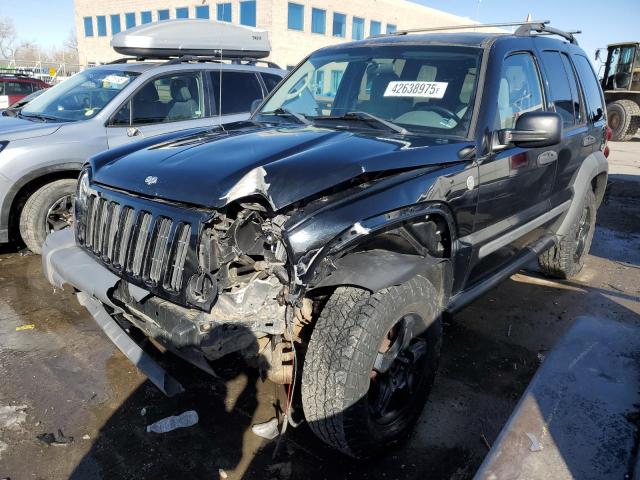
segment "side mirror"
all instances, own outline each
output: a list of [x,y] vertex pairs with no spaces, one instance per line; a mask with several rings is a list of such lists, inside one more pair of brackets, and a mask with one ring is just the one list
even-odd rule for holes
[[254,100],[253,100],[250,107],[250,112],[251,114],[255,113],[261,104],[263,100],[262,98],[258,98]]
[[552,146],[560,143],[562,135],[562,120],[559,114],[552,112],[528,112],[523,114],[518,118],[514,129],[504,129],[498,131],[498,136],[500,143],[504,145],[513,144],[519,147],[531,148]]

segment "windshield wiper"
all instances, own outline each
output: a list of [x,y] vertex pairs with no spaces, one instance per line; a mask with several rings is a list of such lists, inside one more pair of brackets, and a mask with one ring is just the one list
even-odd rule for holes
[[285,116],[289,116],[293,117],[301,123],[301,124],[310,125],[311,123],[306,117],[305,115],[298,112],[295,112],[281,107],[269,112],[260,112],[261,115],[270,115]]
[[44,122],[51,121],[67,121],[66,119],[62,119],[62,118],[44,114],[28,114],[20,113],[17,115],[21,118],[25,118],[30,119],[32,118],[40,120]]
[[394,123],[364,111],[350,111],[341,116],[314,117],[317,119],[324,120],[353,120],[366,121],[370,123],[374,122],[402,135],[411,134],[408,130]]

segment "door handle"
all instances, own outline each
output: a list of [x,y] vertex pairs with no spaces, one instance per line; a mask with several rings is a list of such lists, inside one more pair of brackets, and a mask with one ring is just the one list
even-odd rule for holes
[[142,136],[142,133],[138,128],[134,127],[129,127],[127,130],[127,136],[129,137]]
[[558,153],[552,150],[548,150],[538,155],[537,160],[538,165],[546,165],[558,160]]

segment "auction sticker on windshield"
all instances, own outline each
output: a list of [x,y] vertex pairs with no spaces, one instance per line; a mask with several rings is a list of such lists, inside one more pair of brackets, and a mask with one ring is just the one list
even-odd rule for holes
[[393,81],[388,84],[384,94],[385,97],[412,97],[435,98],[440,99],[444,96],[448,83],[444,82],[409,81],[408,81]]

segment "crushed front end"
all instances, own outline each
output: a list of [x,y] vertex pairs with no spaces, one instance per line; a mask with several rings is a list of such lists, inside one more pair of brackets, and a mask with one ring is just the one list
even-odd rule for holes
[[[270,214],[261,203],[236,203],[221,211],[205,209],[148,198],[89,183],[88,171],[80,178],[75,208],[74,239],[69,243],[70,231],[49,238],[43,254],[45,273],[51,282],[60,286],[67,283],[99,300],[111,318],[125,331],[139,330],[152,340],[209,372],[209,362],[238,351],[247,359],[256,361],[263,374],[278,383],[290,383],[293,357],[288,353],[293,330],[288,328],[285,320],[289,298],[290,272],[282,229],[287,216]],[[73,249],[74,261],[61,261],[61,250]],[[302,308],[290,306],[292,316],[301,317]],[[65,249],[60,248],[62,236],[67,236]],[[81,264],[82,274],[76,271]]]

